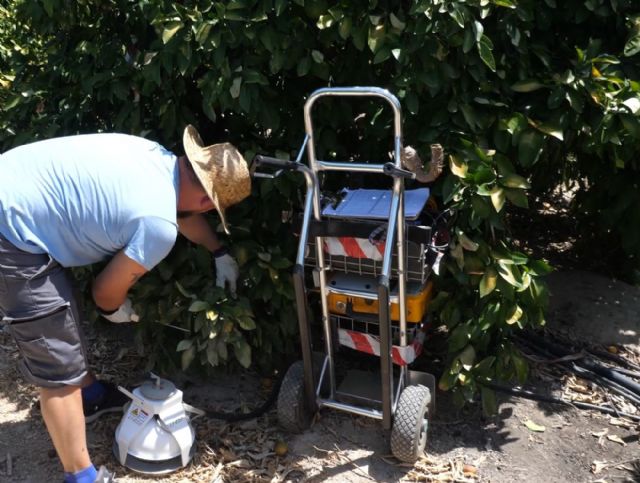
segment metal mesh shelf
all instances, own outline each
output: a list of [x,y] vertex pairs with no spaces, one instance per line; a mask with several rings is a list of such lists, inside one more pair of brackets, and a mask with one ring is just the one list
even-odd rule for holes
[[[376,322],[359,320],[345,316],[335,314],[331,314],[330,318],[334,327],[349,330],[360,332],[372,335],[379,335],[379,324]],[[393,322],[391,327],[392,337],[391,342],[395,345],[400,345],[400,340],[399,335],[400,331],[398,323]],[[407,340],[412,341],[420,328],[420,324],[412,324],[412,326],[407,328]]]
[[[339,255],[332,255],[325,252],[325,262],[329,266],[331,271],[378,277],[382,271],[382,260],[375,260],[367,258],[357,258]],[[425,244],[418,244],[411,242],[407,242],[406,247],[407,262],[406,264],[407,280],[423,283],[428,279],[431,269],[427,259],[427,254],[428,246]],[[315,267],[316,263],[315,240],[311,240],[307,247],[307,256],[305,259],[305,265]],[[398,262],[397,255],[394,254],[392,261],[392,277],[397,277],[397,270]]]

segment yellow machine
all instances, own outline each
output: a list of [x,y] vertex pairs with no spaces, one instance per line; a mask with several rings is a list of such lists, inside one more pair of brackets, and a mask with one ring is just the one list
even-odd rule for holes
[[[342,293],[330,292],[328,296],[329,311],[334,314],[351,317],[364,314],[379,315],[379,304],[377,298],[377,283],[374,277],[353,276],[349,274],[333,273],[329,281],[329,286],[343,289]],[[418,323],[422,322],[433,292],[433,283],[429,281],[424,284],[413,282],[407,283],[407,293],[406,298],[407,314],[406,321],[412,323]],[[391,320],[399,321],[399,313],[397,283],[390,292],[391,310]],[[371,298],[367,298],[357,295],[348,295],[343,292],[351,290],[360,293],[371,292]]]

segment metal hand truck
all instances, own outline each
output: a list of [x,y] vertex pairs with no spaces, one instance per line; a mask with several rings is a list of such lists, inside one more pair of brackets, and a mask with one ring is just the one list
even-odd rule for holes
[[[416,176],[402,167],[402,131],[400,102],[388,90],[374,87],[321,88],[312,93],[304,105],[305,137],[295,162],[262,156],[255,156],[253,170],[260,165],[273,167],[301,172],[305,176],[307,189],[301,226],[299,245],[293,275],[302,352],[302,360],[291,365],[284,378],[278,397],[278,418],[284,429],[297,432],[309,427],[315,412],[322,408],[331,408],[381,420],[384,430],[391,430],[391,448],[394,455],[402,461],[415,462],[425,449],[429,415],[434,411],[435,380],[433,375],[409,369],[400,356],[399,367],[394,371],[393,363],[398,353],[416,348],[414,342],[410,341],[407,326],[407,283],[412,277],[423,284],[430,268],[425,260],[425,245],[420,245],[412,255],[407,248],[412,232],[405,224],[404,179],[412,179]],[[312,109],[317,100],[326,96],[355,97],[374,97],[386,101],[393,111],[394,147],[393,162],[377,164],[317,160],[312,121]],[[329,220],[323,215],[318,175],[323,171],[373,173],[392,178],[392,187],[386,239],[380,263],[375,265],[358,262],[356,271],[346,256],[339,260],[326,254],[323,248],[326,236],[367,236],[380,221],[371,224],[365,219],[349,222],[342,220]],[[335,334],[339,316],[331,312],[328,300],[331,295],[361,299],[378,305],[377,315],[355,313],[347,307],[346,318],[360,327],[377,326],[379,334],[371,338],[379,343],[379,374],[372,378],[357,371],[353,377],[346,376],[339,388],[336,381]],[[309,305],[305,266],[313,265],[314,278],[319,286],[324,344],[324,353],[313,352],[309,316]],[[374,290],[335,285],[331,276],[336,271],[373,276]],[[393,330],[399,345],[392,346],[392,302],[399,311],[398,322]],[[430,240],[430,227],[416,227],[417,236]],[[305,150],[308,158],[308,166],[300,162]],[[392,284],[397,284],[395,293],[390,292]],[[255,176],[271,176],[256,172]]]

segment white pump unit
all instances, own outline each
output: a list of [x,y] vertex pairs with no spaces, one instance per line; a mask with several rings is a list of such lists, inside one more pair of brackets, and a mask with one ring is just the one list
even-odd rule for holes
[[179,469],[187,465],[195,453],[195,432],[187,413],[204,414],[204,412],[186,404],[182,401],[183,393],[171,382],[151,373],[151,380],[145,382],[132,393],[121,387],[118,388],[132,400],[116,430],[113,453],[121,464],[134,471],[147,474],[165,474]]

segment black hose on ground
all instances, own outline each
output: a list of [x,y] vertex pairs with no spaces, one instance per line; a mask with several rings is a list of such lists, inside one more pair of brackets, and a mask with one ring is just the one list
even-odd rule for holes
[[[604,386],[610,390],[636,404],[640,405],[640,395],[613,380],[598,374],[580,365],[575,360],[558,360],[557,363],[563,366],[580,377],[591,381],[599,385]],[[548,358],[551,360],[557,357],[565,356],[570,354],[568,351],[561,354],[559,349],[555,352],[551,352],[545,348],[530,340],[514,335],[514,339],[531,350]]]
[[[638,397],[640,397],[640,384],[613,369],[604,366],[593,361],[588,358],[583,358],[575,364],[618,384],[626,388]],[[531,332],[527,332],[527,339],[543,347],[556,356],[561,357],[571,354],[566,349],[539,336]]]
[[627,399],[637,405],[640,405],[640,397],[639,397],[624,387],[610,380],[578,366],[574,365],[572,369],[580,378],[591,380],[595,385],[603,386],[607,389]]
[[640,372],[635,371],[622,368],[613,368],[612,370],[620,374],[621,374],[636,378],[640,378]]
[[607,414],[626,417],[634,421],[640,422],[640,416],[618,411],[612,408],[576,401],[569,401],[549,395],[537,393],[526,390],[494,383],[481,383],[486,387],[492,390],[536,401],[567,406],[572,406],[580,409],[591,410],[596,410]]
[[286,371],[283,371],[274,382],[270,393],[268,397],[262,405],[247,413],[239,413],[223,412],[205,408],[204,411],[207,417],[218,420],[222,420],[228,422],[236,422],[249,420],[257,418],[266,413],[273,405],[276,402],[283,379]]
[[640,378],[640,366],[616,354],[613,354],[609,352],[598,349],[590,348],[585,349],[593,355],[622,365],[626,367],[625,371],[629,371],[628,375]]
[[[262,405],[247,413],[236,413],[217,411],[210,409],[203,409],[207,417],[218,420],[222,420],[228,422],[236,422],[249,420],[257,418],[266,413],[276,401],[286,371],[282,371],[282,372],[275,381],[268,397]],[[185,332],[192,332],[189,330],[167,324],[160,324],[173,329]]]

